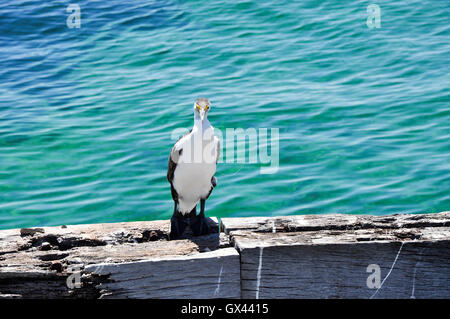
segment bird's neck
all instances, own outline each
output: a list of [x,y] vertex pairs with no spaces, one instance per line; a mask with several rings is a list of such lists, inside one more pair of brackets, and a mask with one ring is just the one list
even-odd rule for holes
[[203,118],[203,122],[200,117],[195,116],[194,119],[194,130],[203,131],[204,131],[212,126],[210,124],[205,114],[204,120]]

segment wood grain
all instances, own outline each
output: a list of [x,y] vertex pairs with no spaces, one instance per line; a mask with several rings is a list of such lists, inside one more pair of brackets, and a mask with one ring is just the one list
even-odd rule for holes
[[[241,256],[241,285],[243,298],[450,298],[450,212],[445,212],[440,214],[375,216],[323,215],[305,215],[299,216],[248,218],[225,218],[221,220],[222,228],[230,237]],[[367,272],[368,266],[374,264],[380,267],[380,288],[368,288],[367,279],[373,272]]]
[[[239,257],[237,251],[231,248],[227,237],[223,234],[215,233],[205,236],[173,241],[168,241],[169,221],[140,222],[85,225],[25,229],[0,230],[0,298],[146,298],[235,298],[240,296]],[[67,285],[67,279],[78,273],[82,287],[70,289]],[[210,227],[218,229],[216,219],[209,219]],[[112,273],[104,273],[108,268]]]
[[[221,233],[172,241],[168,241],[169,221],[158,221],[67,226],[4,230],[0,231],[0,298],[237,298],[450,298],[450,211],[437,214],[374,216],[368,215],[310,215],[269,217],[225,218],[221,220]],[[77,277],[80,281],[80,287],[69,287],[67,281]],[[378,285],[373,285],[374,267],[379,267]],[[217,219],[210,219],[210,225],[217,230]]]

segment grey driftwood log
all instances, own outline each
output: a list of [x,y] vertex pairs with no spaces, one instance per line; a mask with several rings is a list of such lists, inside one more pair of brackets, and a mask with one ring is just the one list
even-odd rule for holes
[[[0,298],[178,298],[240,298],[239,256],[236,250],[230,246],[228,241],[217,233],[192,239],[168,241],[169,221],[151,221],[123,223],[84,225],[5,230],[0,231]],[[210,220],[212,226],[218,228],[216,222]]]
[[[169,221],[159,221],[82,225],[4,230],[0,230],[0,298],[307,298],[450,298],[450,211],[438,214],[373,216],[365,215],[313,215],[270,217],[226,218],[221,220],[222,232],[200,237],[168,241]],[[379,281],[375,280],[379,266]],[[210,226],[218,226],[213,219]]]
[[379,217],[364,215],[310,215],[267,218],[225,218],[221,220],[223,230],[230,236],[241,257],[241,297],[246,298],[450,298],[450,211],[438,214],[410,215],[394,215]]

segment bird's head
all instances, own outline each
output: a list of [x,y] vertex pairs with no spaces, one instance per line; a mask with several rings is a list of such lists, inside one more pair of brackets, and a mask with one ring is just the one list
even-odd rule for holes
[[209,99],[205,98],[199,98],[195,101],[194,106],[194,113],[195,117],[201,119],[202,122],[207,116],[207,113],[210,109],[211,107]]

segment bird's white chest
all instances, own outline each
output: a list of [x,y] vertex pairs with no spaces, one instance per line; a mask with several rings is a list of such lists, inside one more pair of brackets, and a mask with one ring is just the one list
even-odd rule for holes
[[211,180],[214,175],[216,170],[216,164],[186,163],[180,163],[177,167],[174,173],[173,185],[178,194],[179,211],[182,213],[188,213],[195,207],[200,199],[206,197],[209,193],[212,187]]
[[179,193],[179,197],[188,197],[190,194],[207,195],[211,187],[211,180],[215,173],[216,167],[215,163],[213,164],[191,163],[180,163],[177,167],[174,173],[174,186],[178,193]]
[[183,150],[174,173],[173,185],[178,194],[179,202],[179,208],[180,212],[185,213],[191,211],[201,198],[205,198],[210,192],[212,185],[211,180],[216,171],[216,153],[217,151],[214,138],[210,139],[195,141],[195,135],[183,144]]

